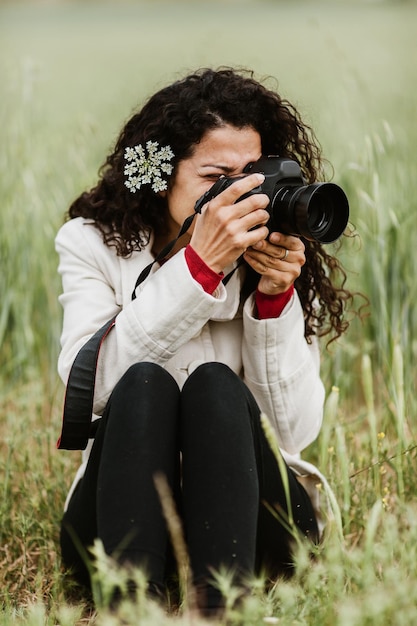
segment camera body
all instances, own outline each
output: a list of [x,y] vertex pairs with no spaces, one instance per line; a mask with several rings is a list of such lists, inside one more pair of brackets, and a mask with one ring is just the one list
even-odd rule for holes
[[287,158],[275,156],[262,156],[259,160],[245,168],[244,174],[234,177],[222,177],[196,202],[195,211],[200,212],[203,206],[239,179],[250,174],[259,172],[265,175],[264,182],[240,198],[239,201],[253,194],[260,193],[266,194],[270,200],[267,210],[271,216],[267,225],[270,231],[276,231],[323,243],[331,243],[340,237],[346,228],[349,217],[349,203],[344,191],[334,183],[320,183],[306,184],[303,179],[301,169],[297,162]]

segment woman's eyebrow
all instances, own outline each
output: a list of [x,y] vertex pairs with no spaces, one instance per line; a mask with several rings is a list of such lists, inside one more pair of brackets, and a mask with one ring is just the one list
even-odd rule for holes
[[232,173],[234,170],[234,168],[226,165],[216,164],[206,164],[201,166],[203,170],[205,168],[217,169],[221,170],[226,173]]

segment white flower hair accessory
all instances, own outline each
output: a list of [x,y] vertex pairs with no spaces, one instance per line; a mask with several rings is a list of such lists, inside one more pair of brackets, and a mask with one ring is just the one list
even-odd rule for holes
[[126,147],[124,157],[127,162],[124,169],[124,173],[127,178],[124,185],[133,193],[140,189],[142,185],[151,184],[153,191],[156,193],[167,189],[167,182],[163,177],[164,174],[168,176],[173,172],[173,165],[169,162],[174,156],[170,146],[163,146],[159,147],[159,143],[155,141],[147,141],[145,149],[141,144],[133,147]]

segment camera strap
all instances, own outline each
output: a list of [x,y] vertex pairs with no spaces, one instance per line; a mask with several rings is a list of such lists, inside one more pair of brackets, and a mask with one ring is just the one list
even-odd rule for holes
[[136,289],[148,276],[152,268],[155,263],[159,263],[165,259],[171,251],[177,242],[187,231],[190,227],[195,216],[195,212],[193,214],[187,217],[184,222],[176,238],[170,242],[161,250],[153,261],[146,267],[142,271],[138,277],[133,290],[131,298],[133,301],[136,297]]
[[116,321],[116,315],[105,324],[83,345],[77,354],[71,368],[66,388],[63,413],[61,434],[56,445],[58,449],[77,450],[82,450],[86,448],[89,439],[92,435],[92,426],[93,402],[98,356],[102,343],[114,326]]
[[[71,368],[66,387],[63,412],[61,433],[56,445],[58,449],[77,450],[82,450],[86,448],[89,439],[94,436],[94,424],[92,424],[93,404],[97,365],[100,348],[103,342],[116,323],[116,315],[102,326],[80,349],[75,358]],[[178,240],[189,228],[194,218],[195,212],[185,220],[176,238],[170,242],[140,274],[136,282],[131,297],[133,301],[136,297],[136,289],[148,276],[154,264],[163,260],[171,251]]]

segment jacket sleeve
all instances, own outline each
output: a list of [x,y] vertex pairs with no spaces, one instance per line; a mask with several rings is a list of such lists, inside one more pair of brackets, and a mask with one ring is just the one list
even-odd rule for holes
[[[188,341],[198,333],[210,317],[214,306],[226,298],[224,286],[220,285],[213,295],[207,294],[191,276],[182,250],[149,277],[137,290],[137,298],[122,307],[120,288],[116,283],[115,274],[119,275],[118,258],[113,250],[103,245],[99,234],[92,226],[86,227],[84,222],[73,220],[63,226],[56,237],[56,249],[60,257],[59,270],[62,277],[63,293],[60,298],[64,313],[58,371],[65,385],[76,355],[84,343],[107,321],[117,314],[116,324],[103,343],[98,360],[93,411],[100,416],[114,386],[129,367],[136,362],[145,360],[163,364],[169,359]],[[149,254],[145,262],[138,266],[138,275],[149,259]]]
[[324,398],[324,388],[319,375],[319,353],[317,340],[313,339],[312,343],[308,344],[304,337],[304,316],[297,292],[278,318],[259,320],[254,317],[254,298],[253,294],[246,302],[244,308],[244,334],[242,351],[245,382],[255,396],[261,409],[269,419],[276,433],[279,446],[290,454],[297,454],[315,440],[319,433],[322,421]]

